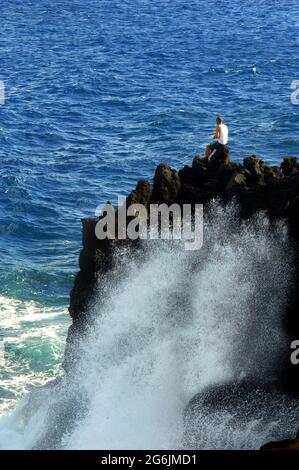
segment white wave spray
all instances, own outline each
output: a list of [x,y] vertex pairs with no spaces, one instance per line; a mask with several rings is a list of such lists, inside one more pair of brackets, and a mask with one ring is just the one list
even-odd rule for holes
[[187,405],[195,395],[217,384],[236,383],[246,380],[265,386],[276,382],[276,366],[287,346],[287,340],[282,331],[282,317],[291,280],[292,257],[285,226],[281,223],[273,227],[262,213],[250,222],[241,223],[236,208],[232,205],[224,208],[215,202],[210,208],[204,225],[204,247],[199,251],[185,252],[181,243],[147,243],[143,253],[142,262],[132,259],[128,253],[119,251],[119,273],[102,283],[92,308],[95,319],[87,334],[75,346],[77,359],[73,369],[64,379],[46,389],[41,389],[25,400],[11,416],[3,418],[0,445],[4,448],[129,449],[172,449],[190,445],[200,448],[227,447],[234,448],[257,447],[273,437],[280,437],[281,430],[277,431],[277,416],[273,416],[271,406],[266,427],[254,435],[253,429],[256,417],[246,422],[246,416],[242,418],[245,427],[242,432],[236,428],[228,439],[224,415],[217,428],[224,438],[215,437],[208,423],[215,423],[215,417],[204,416],[202,424],[205,428],[205,439],[197,442],[186,441],[186,423],[184,416]]

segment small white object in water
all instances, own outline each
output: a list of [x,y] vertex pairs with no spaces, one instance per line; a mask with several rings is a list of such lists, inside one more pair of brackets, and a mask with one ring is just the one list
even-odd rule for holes
[[253,67],[252,70],[255,75],[257,71],[256,67]]

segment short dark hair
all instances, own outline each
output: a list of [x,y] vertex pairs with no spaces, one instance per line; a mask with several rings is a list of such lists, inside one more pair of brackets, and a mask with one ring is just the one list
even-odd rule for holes
[[216,119],[216,120],[218,123],[222,123],[223,121],[223,119],[221,115],[218,115]]

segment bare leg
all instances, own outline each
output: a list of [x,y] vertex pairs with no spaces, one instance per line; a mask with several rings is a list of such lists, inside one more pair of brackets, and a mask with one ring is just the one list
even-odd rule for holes
[[208,159],[211,153],[211,151],[209,145],[207,145],[205,149],[205,158]]

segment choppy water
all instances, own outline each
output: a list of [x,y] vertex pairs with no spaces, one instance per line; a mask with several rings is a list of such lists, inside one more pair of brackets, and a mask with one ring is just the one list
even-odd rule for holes
[[235,0],[223,1],[93,0],[23,0],[10,0],[1,10],[0,51],[0,79],[5,81],[6,101],[0,108],[0,313],[1,333],[7,349],[6,369],[0,378],[0,407],[7,410],[32,384],[42,382],[59,371],[68,319],[66,309],[80,248],[80,217],[92,214],[98,204],[130,190],[138,178],[152,175],[155,165],[162,160],[176,167],[190,161],[209,139],[213,129],[215,115],[221,111],[230,126],[232,155],[237,159],[255,152],[274,164],[282,155],[298,153],[298,107],[290,103],[290,82],[299,78],[298,61],[299,6],[297,0],[239,2]]

